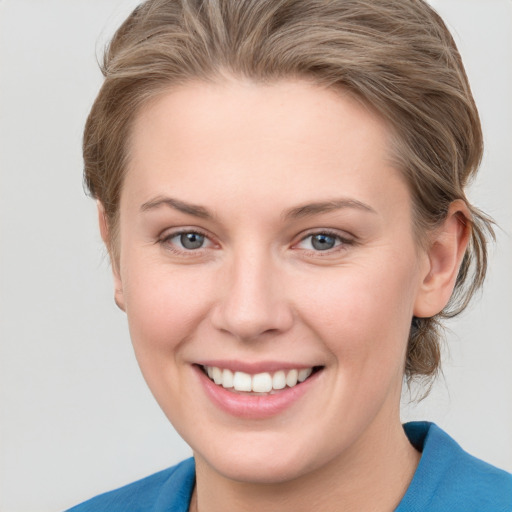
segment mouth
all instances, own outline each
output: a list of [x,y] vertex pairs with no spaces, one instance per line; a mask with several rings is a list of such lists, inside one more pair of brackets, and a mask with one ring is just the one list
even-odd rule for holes
[[287,389],[294,388],[306,381],[321,370],[324,367],[318,366],[303,368],[282,369],[272,372],[263,372],[252,374],[241,371],[233,371],[229,369],[212,366],[201,365],[200,368],[205,375],[216,385],[234,393],[248,395],[273,395],[281,392]]

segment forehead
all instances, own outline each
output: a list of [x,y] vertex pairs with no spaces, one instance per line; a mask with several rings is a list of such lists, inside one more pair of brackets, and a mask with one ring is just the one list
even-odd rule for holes
[[390,164],[388,136],[390,131],[386,123],[370,109],[343,91],[323,88],[303,81],[283,81],[270,84],[261,84],[248,81],[228,80],[221,83],[193,83],[167,91],[141,110],[134,122],[130,146],[130,156],[125,185],[125,197],[136,189],[139,197],[148,200],[151,196],[168,193],[185,199],[207,201],[214,195],[226,198],[239,195],[247,198],[261,194],[270,202],[280,202],[285,207],[297,203],[324,199],[330,195],[347,195],[364,201],[382,194],[383,187],[404,187],[400,175]]

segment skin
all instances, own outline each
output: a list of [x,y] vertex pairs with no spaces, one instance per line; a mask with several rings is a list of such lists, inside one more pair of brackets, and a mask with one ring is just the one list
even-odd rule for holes
[[[192,83],[161,95],[139,113],[133,128],[129,163],[120,200],[119,260],[113,263],[116,301],[127,313],[135,353],[146,381],[165,414],[195,453],[198,480],[190,509],[205,512],[232,510],[305,511],[314,503],[318,510],[394,510],[405,492],[420,458],[407,439],[400,424],[399,407],[407,340],[412,316],[430,316],[440,311],[449,298],[468,237],[468,228],[459,219],[468,213],[463,203],[454,202],[440,230],[429,234],[429,250],[420,249],[414,236],[410,193],[398,170],[389,163],[387,124],[373,112],[345,94],[296,80],[264,85],[229,78],[219,83]],[[218,408],[203,391],[195,364],[205,360],[257,363],[270,361],[322,367],[301,398],[276,415],[263,419],[238,418]],[[180,243],[181,232],[197,231],[206,236],[202,248],[187,250]],[[336,244],[325,252],[313,248],[311,236],[327,230]],[[101,204],[100,225],[106,244],[111,243]]]

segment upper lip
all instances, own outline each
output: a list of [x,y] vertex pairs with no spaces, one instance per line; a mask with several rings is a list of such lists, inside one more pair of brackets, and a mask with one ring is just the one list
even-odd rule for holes
[[267,372],[269,373],[281,370],[301,369],[312,368],[320,365],[299,363],[295,362],[269,361],[256,361],[252,362],[233,360],[205,360],[194,363],[201,366],[217,367],[224,369],[228,369],[234,372],[239,371],[250,374],[255,374]]

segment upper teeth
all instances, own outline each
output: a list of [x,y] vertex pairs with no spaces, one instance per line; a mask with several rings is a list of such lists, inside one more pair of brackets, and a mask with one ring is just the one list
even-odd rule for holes
[[238,371],[233,372],[230,370],[212,366],[205,366],[204,368],[209,376],[217,385],[221,385],[225,388],[233,388],[237,391],[266,393],[275,390],[281,390],[287,386],[292,387],[305,380],[311,375],[313,368],[284,370],[279,370],[272,374],[267,372],[252,375],[244,372]]

